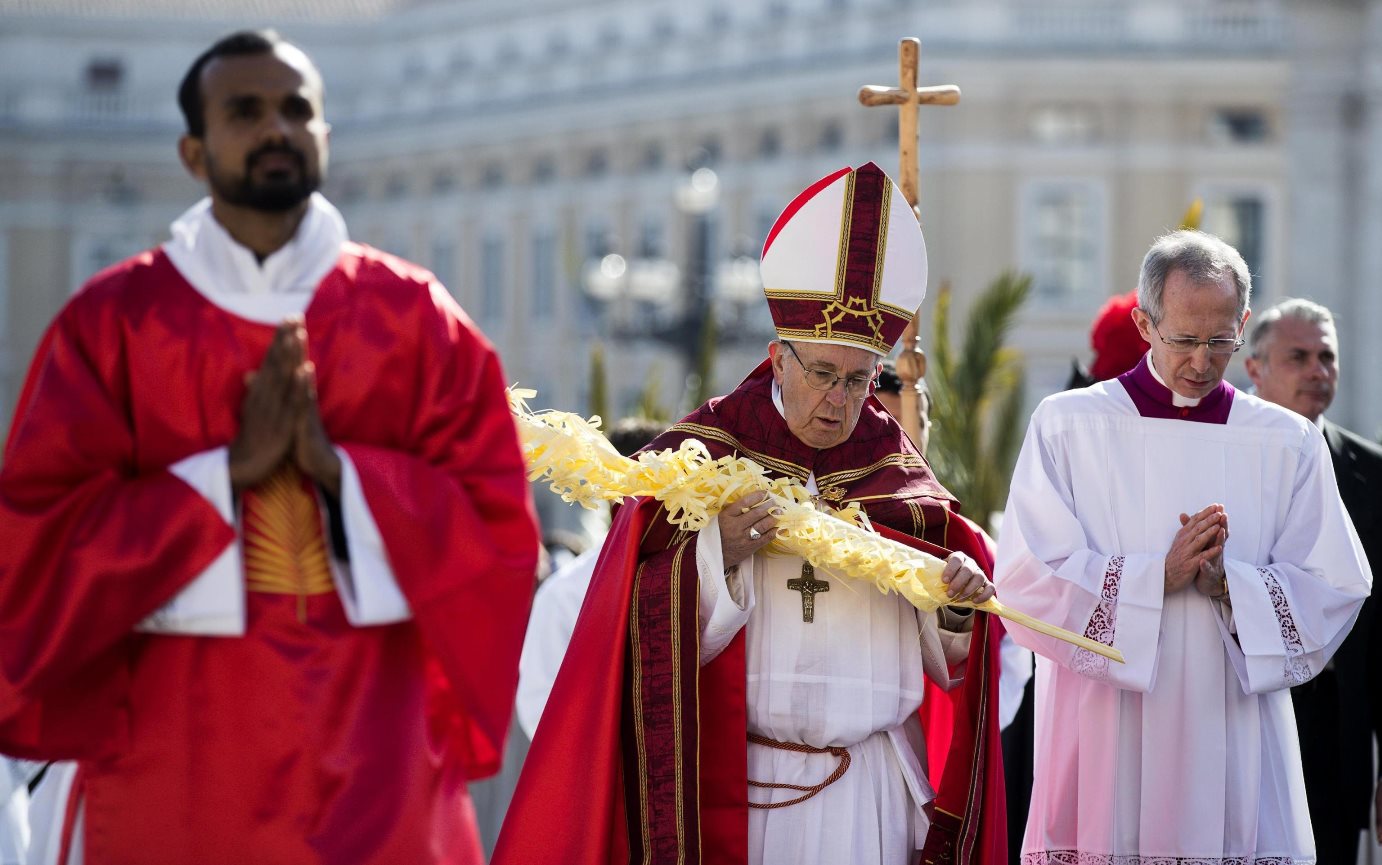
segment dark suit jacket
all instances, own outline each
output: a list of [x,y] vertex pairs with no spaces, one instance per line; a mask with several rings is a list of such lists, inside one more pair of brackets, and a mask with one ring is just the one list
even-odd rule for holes
[[[1332,669],[1292,691],[1306,771],[1307,791],[1312,813],[1322,808],[1345,819],[1356,829],[1367,827],[1374,784],[1371,759],[1373,736],[1382,744],[1382,631],[1376,623],[1376,600],[1370,596],[1364,604],[1354,628],[1333,658]],[[1374,575],[1382,568],[1382,447],[1325,420],[1322,429],[1330,450],[1340,495],[1357,531]]]

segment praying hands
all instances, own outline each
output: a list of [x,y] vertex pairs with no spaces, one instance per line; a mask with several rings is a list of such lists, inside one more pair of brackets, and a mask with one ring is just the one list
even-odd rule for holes
[[229,449],[229,468],[232,488],[237,492],[256,486],[275,472],[287,459],[334,497],[339,495],[341,463],[325,433],[318,406],[314,363],[307,359],[307,333],[302,317],[293,316],[284,320],[278,327],[260,368],[246,375],[247,390],[241,408],[239,433]]
[[1227,588],[1223,558],[1223,550],[1228,537],[1228,517],[1222,504],[1212,504],[1193,515],[1179,514],[1181,528],[1177,531],[1166,557],[1164,571],[1164,590],[1167,595],[1177,592],[1193,583],[1198,591],[1208,597],[1217,599],[1227,597]]

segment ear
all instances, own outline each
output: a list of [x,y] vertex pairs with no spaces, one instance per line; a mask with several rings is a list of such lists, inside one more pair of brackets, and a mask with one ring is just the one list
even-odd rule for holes
[[1156,342],[1156,335],[1153,329],[1151,320],[1149,315],[1139,307],[1134,307],[1131,311],[1132,318],[1143,340],[1149,344]]
[[780,386],[782,383],[785,370],[786,353],[781,343],[775,342],[770,342],[768,348],[775,382]]
[[1244,359],[1245,370],[1254,386],[1260,393],[1262,386],[1262,381],[1264,377],[1264,364],[1256,357],[1249,355]]
[[178,145],[179,157],[187,171],[198,180],[206,180],[206,173],[204,165],[205,148],[204,139],[185,134],[179,138]]

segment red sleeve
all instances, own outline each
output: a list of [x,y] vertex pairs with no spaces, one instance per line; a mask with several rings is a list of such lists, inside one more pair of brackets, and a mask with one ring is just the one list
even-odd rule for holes
[[120,749],[128,643],[140,639],[131,629],[205,568],[234,539],[234,532],[203,497],[165,470],[137,471],[115,310],[73,302],[47,332],[28,374],[0,470],[0,661],[0,752],[38,759],[98,757]]
[[[985,613],[975,613],[970,650],[965,666],[963,683],[946,693],[928,679],[920,712],[928,750],[928,775],[937,792],[934,817],[921,858],[925,862],[951,862],[957,865],[1004,865],[1007,861],[1006,803],[998,713],[999,642],[1002,628],[997,618]],[[991,577],[994,559],[994,543],[979,527],[960,515],[953,515],[947,527],[948,551],[881,527],[881,534],[944,558],[951,551],[968,554]]]
[[380,529],[391,566],[432,651],[434,666],[430,673],[433,730],[455,749],[472,779],[495,773],[499,767],[517,685],[517,666],[534,584],[539,540],[517,434],[508,406],[498,356],[436,285],[431,289],[436,311],[425,323],[412,441],[407,451],[340,441],[356,467],[370,511]]

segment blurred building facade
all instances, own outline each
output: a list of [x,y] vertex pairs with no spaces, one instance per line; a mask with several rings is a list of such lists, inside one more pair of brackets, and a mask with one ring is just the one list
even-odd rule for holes
[[[93,271],[164,239],[168,223],[201,193],[177,163],[175,86],[195,54],[228,30],[270,24],[309,50],[324,72],[333,140],[326,194],[344,211],[353,236],[430,266],[501,349],[509,379],[539,389],[541,405],[586,410],[591,345],[604,341],[612,415],[632,409],[651,379],[671,412],[685,411],[686,285],[699,280],[720,339],[712,390],[728,390],[761,358],[771,325],[733,259],[755,255],[775,214],[806,183],[838,167],[871,159],[896,171],[896,111],[863,108],[854,99],[860,84],[895,84],[897,39],[922,38],[921,82],[961,85],[961,105],[921,110],[921,205],[930,254],[932,298],[943,279],[954,286],[958,318],[973,295],[1007,267],[1032,272],[1035,290],[1014,340],[1027,356],[1030,404],[1064,384],[1072,356],[1088,357],[1087,325],[1107,296],[1132,288],[1144,249],[1200,196],[1206,201],[1205,226],[1243,249],[1258,281],[1258,308],[1286,294],[1314,297],[1340,313],[1344,381],[1331,418],[1375,437],[1381,427],[1382,352],[1382,294],[1368,283],[1382,274],[1382,0],[509,0],[0,0],[0,426],[7,425],[29,358],[49,318]],[[685,203],[689,170],[713,168],[717,193],[702,207]]]

